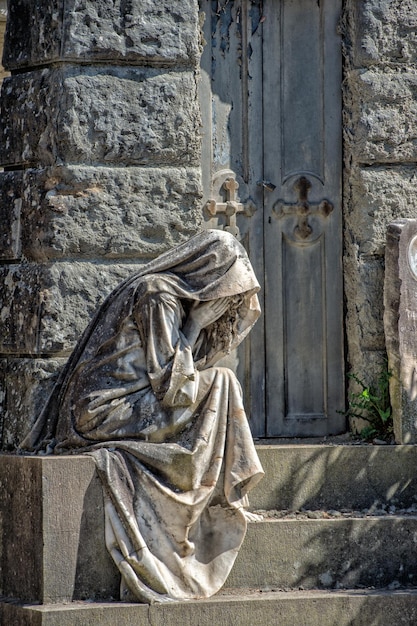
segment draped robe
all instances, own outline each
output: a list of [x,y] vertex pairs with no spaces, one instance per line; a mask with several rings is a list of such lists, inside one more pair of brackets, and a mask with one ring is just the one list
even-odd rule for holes
[[[104,487],[106,524],[106,545],[121,574],[121,599],[134,599],[146,602],[207,597],[217,592],[226,580],[245,535],[246,525],[244,510],[248,505],[247,492],[262,478],[263,472],[257,456],[243,406],[240,386],[233,371],[214,365],[227,351],[234,348],[247,334],[259,315],[257,292],[259,287],[244,249],[230,234],[216,230],[203,233],[146,265],[139,273],[123,282],[102,305],[73,352],[47,405],[21,447],[25,450],[59,454],[85,452],[93,456]],[[191,306],[196,303],[241,295],[241,302],[234,312],[232,340],[229,346],[209,327],[202,331],[192,347],[182,331]]]

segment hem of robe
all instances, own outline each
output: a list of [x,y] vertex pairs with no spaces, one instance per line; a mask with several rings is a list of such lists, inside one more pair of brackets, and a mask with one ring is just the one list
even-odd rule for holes
[[[142,536],[140,527],[143,520],[137,519],[133,510],[133,502],[137,495],[133,487],[131,498],[120,497],[118,486],[112,479],[112,474],[118,471],[119,461],[130,463],[135,455],[125,450],[119,450],[108,443],[89,453],[94,458],[104,489],[106,505],[106,546],[122,577],[121,588],[121,600],[151,603],[172,600],[190,600],[210,597],[220,590],[229,575],[246,534],[247,524],[243,509],[248,505],[247,493],[260,481],[264,474],[260,465],[250,476],[244,476],[233,486],[235,490],[244,485],[242,496],[238,501],[210,505],[213,488],[203,486],[190,492],[174,493],[165,485],[160,485],[150,471],[137,458],[133,461],[135,469],[141,472],[141,483],[145,482],[141,506],[146,509],[149,503],[144,501],[157,490],[168,493],[169,501],[173,495],[180,508],[191,505],[198,508],[195,522],[196,536],[183,540],[184,555],[179,554],[172,549],[159,550],[163,553],[163,559],[152,553],[152,548]],[[218,545],[218,555],[214,549],[208,556],[203,551],[209,540]],[[165,533],[156,533],[156,540],[165,541]],[[165,562],[169,554],[171,563]]]

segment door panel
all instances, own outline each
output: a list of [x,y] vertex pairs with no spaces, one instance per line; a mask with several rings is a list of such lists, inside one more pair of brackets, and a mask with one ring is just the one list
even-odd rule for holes
[[[219,202],[225,200],[224,180],[234,175],[239,185],[238,193],[240,201],[251,209],[252,216],[240,214],[237,219],[241,240],[249,255],[257,277],[262,286],[264,273],[263,240],[264,233],[263,190],[256,182],[263,178],[262,69],[262,21],[261,2],[236,2],[201,0],[200,5],[205,16],[204,27],[205,46],[201,64],[201,103],[203,118],[203,185],[206,200],[213,199]],[[265,437],[265,356],[264,313],[239,350],[234,365],[242,385],[253,433]],[[225,218],[221,215],[211,218],[206,213],[207,227],[225,227]],[[264,289],[260,294],[261,307],[264,312]]]
[[[265,8],[266,13],[264,46],[265,56],[269,56],[270,39],[280,47],[281,67],[281,78],[279,88],[275,95],[281,102],[278,110],[282,132],[281,150],[282,160],[282,179],[285,180],[291,173],[299,170],[301,162],[304,170],[310,171],[322,176],[323,170],[323,140],[324,127],[322,114],[324,93],[323,86],[323,47],[322,26],[323,10],[318,2],[302,0],[285,0],[281,2],[270,2]],[[273,32],[268,26],[274,22]],[[270,74],[267,67],[264,75]]]
[[[201,8],[206,14],[204,30],[206,43],[202,61],[203,175],[206,199],[224,203],[227,192],[223,184],[227,178],[236,178],[242,210],[234,219],[262,287],[261,300],[263,316],[238,354],[236,366],[242,383],[253,432],[257,436],[312,436],[343,432],[344,420],[337,411],[343,409],[344,397],[341,237],[341,51],[337,28],[341,2],[337,0],[237,0],[201,1]],[[207,227],[233,228],[231,220],[217,213],[214,218],[207,215]]]

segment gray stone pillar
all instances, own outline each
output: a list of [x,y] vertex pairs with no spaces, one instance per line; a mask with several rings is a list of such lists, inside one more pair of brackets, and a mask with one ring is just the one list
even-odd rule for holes
[[392,375],[390,381],[390,390],[395,438],[397,443],[417,443],[417,219],[404,219],[391,223],[387,229],[387,240],[385,256],[384,310],[384,325],[389,364]]
[[414,35],[417,16],[417,3],[413,0],[393,0],[387,3],[376,0],[346,0],[343,23],[345,56],[344,111],[345,154],[344,193],[346,328],[349,368],[369,384],[376,382],[385,362],[385,349],[383,319],[384,252],[386,227],[394,219],[415,217],[417,143],[414,139],[417,120],[417,97],[415,64],[417,57],[417,41]]
[[1,99],[0,162],[5,171],[0,174],[0,217],[3,228],[0,239],[0,368],[3,381],[1,425],[2,449],[13,449],[33,421],[54,379],[96,307],[119,281],[145,261],[183,241],[200,229],[202,219],[200,177],[200,122],[197,95],[197,82],[200,42],[197,0],[37,0],[14,0],[10,2],[3,63],[12,75],[4,80]]
[[[103,491],[101,482],[95,470],[94,460],[86,455],[80,456],[47,456],[29,457],[0,455],[0,511],[3,539],[0,543],[0,596],[17,599],[21,602],[45,604],[78,600],[101,600],[119,597],[120,575],[106,548],[105,539]],[[1,620],[1,603],[0,599],[0,624]]]

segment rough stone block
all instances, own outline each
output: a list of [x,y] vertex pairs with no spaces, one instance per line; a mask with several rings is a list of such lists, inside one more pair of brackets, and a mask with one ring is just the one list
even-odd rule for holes
[[380,0],[354,0],[355,14],[355,30],[354,62],[357,67],[387,62],[401,64],[412,64],[417,62],[417,5],[415,0],[393,0],[381,3]]
[[384,255],[386,236],[386,228],[389,223],[400,218],[415,217],[415,200],[417,193],[417,177],[415,167],[411,166],[353,168],[350,173],[349,180],[351,195],[349,201],[354,209],[350,213],[346,211],[345,222],[353,240],[357,243],[359,254],[374,255]]
[[393,222],[387,229],[387,241],[385,263],[384,303],[385,307],[384,322],[389,365],[393,375],[390,381],[390,391],[395,435],[397,443],[417,443],[417,437],[417,281],[417,219]]
[[[344,259],[346,308],[346,330],[348,353],[348,369],[357,375],[368,385],[374,386],[386,365],[386,355],[383,324],[383,298],[384,260],[382,256],[374,256],[358,255],[358,244],[350,241]],[[363,421],[353,420],[352,429],[356,433],[368,424]],[[349,381],[349,393],[358,391],[353,381]]]
[[0,450],[15,450],[28,432],[45,404],[61,369],[66,362],[65,358],[55,359],[4,358],[0,360],[0,370],[1,374],[0,412],[1,435]]
[[[367,387],[371,386],[375,388],[382,371],[385,371],[387,367],[387,359],[384,338],[380,337],[380,342],[384,344],[380,350],[363,348],[360,342],[361,334],[355,331],[355,314],[349,314],[347,324],[349,335],[347,340],[348,350],[348,372],[356,374],[364,382]],[[370,423],[365,420],[355,417],[349,417],[349,431],[355,434],[359,434]],[[362,390],[356,382],[348,377],[347,384],[347,397]]]
[[[21,230],[22,252],[25,259],[41,262],[53,259],[72,258],[84,259],[99,258],[150,258],[185,241],[199,230],[203,219],[201,200],[200,169],[190,168],[98,168],[73,166],[0,173],[0,209],[8,220],[21,206],[21,217],[18,228],[5,230],[4,238],[7,242],[7,232],[16,233]],[[11,246],[4,245],[0,253],[11,255]],[[9,224],[6,218],[2,224]]]
[[[349,371],[359,376],[366,386],[376,388],[382,372],[385,372],[387,368],[387,356],[385,346],[379,350],[363,349],[361,345],[357,341],[357,337],[354,337],[353,341],[349,340]],[[363,429],[369,426],[369,422],[358,417],[349,417],[349,430],[354,434],[360,434]],[[347,382],[347,395],[355,394],[363,390],[355,380],[349,378]],[[383,342],[383,336],[380,341]]]
[[118,264],[109,266],[90,263],[62,263],[43,265],[28,264],[3,266],[0,270],[0,351],[5,355],[40,355],[53,354],[63,356],[69,354],[97,307],[120,281],[138,269],[138,265]]
[[346,279],[345,290],[348,306],[346,328],[350,342],[357,342],[362,351],[371,350],[384,350],[383,303],[384,257],[361,256],[357,257],[351,254],[346,256],[345,263]]
[[5,173],[1,174],[2,180],[0,187],[0,221],[1,225],[0,238],[0,261],[14,261],[20,259],[21,245],[20,233],[21,227],[21,217],[22,197],[21,192],[22,172],[17,172],[13,173]]
[[81,163],[85,165],[159,165],[198,166],[200,150],[200,121],[196,93],[196,79],[193,72],[169,72],[159,69],[125,67],[68,66],[15,75],[5,79],[2,89],[2,119],[0,125],[0,133],[3,139],[0,148],[0,161],[6,166],[23,164],[36,166],[55,165],[65,163]]
[[347,122],[350,131],[346,133],[346,141],[355,161],[372,164],[376,162],[387,163],[415,162],[417,158],[417,72],[410,68],[403,72],[399,72],[394,69],[373,69],[349,72],[345,104],[352,118]]
[[35,3],[30,0],[14,0],[10,3],[9,18],[4,56],[4,62],[7,69],[19,69],[63,60],[98,61],[117,61],[130,63],[196,64],[199,56],[198,3],[193,0],[147,0],[127,3],[123,0],[39,0]]
[[3,595],[18,598],[25,602],[63,602],[73,600],[109,599],[118,597],[120,577],[105,547],[103,495],[100,481],[96,474],[94,461],[87,456],[69,457],[18,457],[10,456],[0,456],[0,523],[2,530],[1,583]]
[[4,425],[6,410],[6,382],[7,360],[5,359],[0,359],[0,451],[3,447],[3,433]]

